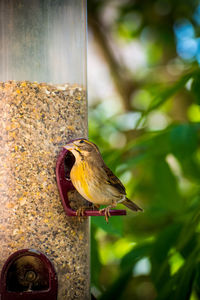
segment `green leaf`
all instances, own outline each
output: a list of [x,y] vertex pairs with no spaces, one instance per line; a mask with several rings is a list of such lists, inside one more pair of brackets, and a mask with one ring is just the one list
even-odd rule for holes
[[159,291],[159,294],[156,300],[189,300],[191,295],[192,289],[194,283],[196,272],[196,258],[199,251],[197,247],[191,254],[186,263],[180,268],[178,272],[173,275],[166,283],[166,285],[164,281]]
[[188,263],[184,265],[184,267],[179,270],[179,276],[177,284],[173,298],[175,300],[189,300],[192,290],[196,273],[196,262],[194,256],[193,259],[188,260]]
[[193,74],[193,72],[191,72],[189,73],[184,75],[176,82],[171,86],[167,88],[166,88],[155,96],[155,97],[150,104],[150,105],[146,113],[148,113],[151,111],[156,109],[164,103],[174,95],[182,88],[183,88]]
[[163,287],[163,282],[167,282],[169,280],[170,276],[170,270],[168,261],[168,257],[169,251],[173,248],[180,233],[182,228],[182,224],[176,223],[169,226],[160,233],[157,238],[153,246],[151,256],[152,270],[151,274],[156,286],[158,290]]
[[155,206],[159,206],[161,210],[163,210],[166,212],[175,212],[180,211],[181,201],[180,196],[178,192],[176,179],[168,165],[164,157],[160,157],[155,161],[154,162],[153,170],[156,193],[156,199]]
[[178,223],[174,223],[174,224],[168,226],[163,230],[160,233],[155,241],[153,245],[151,256],[152,260],[151,258],[153,264],[155,263],[159,265],[162,263],[167,256],[169,251],[174,245],[175,244],[180,233],[182,228],[182,224]]
[[192,253],[193,249],[195,249],[197,245],[197,235],[195,232],[191,237],[189,233],[189,236],[186,237],[189,239],[185,240],[185,242],[180,250],[181,255],[182,255],[186,260],[188,256]]
[[135,264],[144,257],[148,257],[150,255],[152,247],[152,244],[150,243],[143,243],[145,244],[138,245],[136,246],[123,257],[121,261],[120,266],[121,270],[124,271],[128,269],[132,269],[134,265]]
[[194,181],[195,182],[199,183],[200,173],[200,166],[199,162],[194,156],[190,156],[186,157],[186,158],[179,155],[179,157],[177,157],[181,164],[182,169],[184,176]]
[[117,216],[111,216],[109,219],[109,223],[107,224],[104,217],[102,216],[91,217],[91,222],[93,225],[102,229],[109,234],[114,235],[118,235],[116,236],[122,237],[123,229],[123,217]]
[[197,149],[198,145],[198,133],[196,127],[195,127],[190,124],[182,124],[178,126],[177,126],[172,129],[170,134],[169,139],[173,153],[177,156],[180,157],[186,157],[193,154],[196,149]]
[[125,271],[120,273],[119,277],[114,282],[108,289],[100,298],[99,300],[109,300],[113,299],[117,300],[121,299],[121,297],[125,289],[125,288],[129,281],[131,277],[132,273],[132,269],[129,269]]
[[[193,207],[190,208],[189,213],[188,215],[184,215],[184,225],[182,229],[178,241],[177,239],[176,247],[182,254],[185,257],[192,253],[193,249],[191,249],[192,246],[192,244],[195,248],[196,240],[196,236],[195,232],[197,231],[197,227],[199,226],[200,222],[200,200],[198,196],[196,203],[193,204]],[[190,254],[187,252],[190,250],[191,248]]]
[[[149,134],[149,133],[141,138],[135,141],[130,141],[126,148],[125,149],[123,162],[127,164],[129,168],[140,163],[146,163],[146,160],[152,159],[156,156],[163,156],[167,154],[170,150],[168,138],[168,131],[170,130],[166,130],[161,133],[155,133]],[[126,155],[128,151],[129,155]]]
[[197,75],[193,77],[193,81],[191,86],[191,90],[198,105],[200,105],[200,76],[199,74],[195,74]]
[[102,266],[100,261],[98,248],[98,244],[95,238],[95,236],[96,228],[93,226],[91,226],[91,284],[93,284],[98,287],[99,287],[99,277]]
[[198,263],[196,267],[197,273],[196,271],[196,276],[194,284],[195,291],[198,297],[199,300],[200,298],[200,263]]

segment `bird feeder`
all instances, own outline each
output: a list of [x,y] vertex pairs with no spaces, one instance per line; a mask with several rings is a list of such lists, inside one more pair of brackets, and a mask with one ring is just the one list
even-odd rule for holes
[[[0,0],[0,142],[0,274],[0,299],[5,300],[31,299],[38,300],[90,299],[89,285],[90,281],[89,270],[89,223],[88,218],[82,218],[81,222],[76,218],[69,217],[63,208],[56,180],[56,162],[63,145],[72,139],[80,137],[87,137],[86,65],[86,0]],[[84,201],[73,189],[69,196],[72,207],[78,205]]]

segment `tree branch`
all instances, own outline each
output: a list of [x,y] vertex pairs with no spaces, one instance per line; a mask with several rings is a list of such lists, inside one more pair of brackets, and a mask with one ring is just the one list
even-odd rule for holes
[[132,77],[131,79],[128,71],[116,58],[112,50],[108,40],[109,37],[106,29],[95,12],[93,11],[92,13],[88,12],[88,23],[93,33],[95,41],[99,48],[108,66],[116,88],[122,100],[123,108],[124,106],[125,111],[133,110],[133,106],[131,104],[131,97],[133,93],[137,87],[137,83],[133,82]]

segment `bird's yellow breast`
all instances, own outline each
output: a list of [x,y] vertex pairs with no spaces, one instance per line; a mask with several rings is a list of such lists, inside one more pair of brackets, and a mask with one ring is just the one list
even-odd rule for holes
[[89,190],[88,171],[87,167],[84,161],[82,161],[77,164],[74,165],[71,171],[70,176],[72,182],[74,186],[81,195],[86,199],[90,201],[93,199]]

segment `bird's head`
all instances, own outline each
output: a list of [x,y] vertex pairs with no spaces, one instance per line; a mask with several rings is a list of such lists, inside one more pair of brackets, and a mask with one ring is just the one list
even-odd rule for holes
[[87,140],[88,139],[80,138],[82,139],[77,139],[64,146],[64,148],[71,152],[75,156],[76,160],[78,159],[82,159],[83,157],[90,156],[91,152],[95,154],[95,153],[99,153],[99,151],[96,145],[93,143]]

